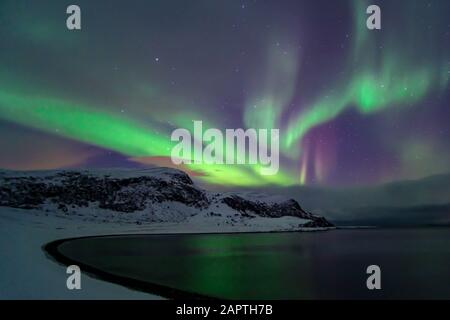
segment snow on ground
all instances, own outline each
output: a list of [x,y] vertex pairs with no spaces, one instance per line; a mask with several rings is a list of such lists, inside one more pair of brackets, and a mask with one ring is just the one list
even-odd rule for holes
[[54,240],[68,237],[115,233],[115,228],[108,229],[98,224],[77,222],[57,217],[47,216],[42,213],[34,211],[5,208],[0,208],[0,299],[161,299],[160,297],[132,290],[125,287],[96,279],[82,274],[81,282],[82,290],[68,290],[66,286],[67,273],[65,267],[50,259],[42,249],[43,245]]
[[212,215],[206,211],[200,213],[180,223],[145,223],[144,217],[138,213],[123,215],[127,219],[118,219],[117,215],[110,212],[97,215],[97,219],[93,219],[91,215],[86,214],[78,215],[58,215],[37,210],[28,210],[0,207],[0,299],[160,299],[160,297],[136,291],[82,274],[82,290],[67,290],[66,285],[67,276],[65,267],[59,264],[46,255],[42,248],[45,244],[54,240],[74,237],[100,235],[123,234],[180,233],[233,232],[291,231],[296,230],[318,230],[313,228],[302,229],[297,226],[308,221],[293,217],[271,218],[264,218],[260,217],[244,219],[240,217],[234,220],[235,211],[224,205],[224,208],[218,208],[222,215]]

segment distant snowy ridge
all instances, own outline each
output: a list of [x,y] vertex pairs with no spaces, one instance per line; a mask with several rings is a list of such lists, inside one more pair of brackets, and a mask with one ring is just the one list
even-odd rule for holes
[[19,172],[15,171],[0,171],[0,206],[24,209],[30,209],[93,221],[146,224],[153,223],[175,223],[190,229],[198,229],[216,231],[268,231],[328,229],[334,226],[324,218],[317,216],[303,210],[296,200],[282,199],[262,195],[226,193],[217,193],[204,190],[195,185],[189,176],[182,171],[166,168],[152,168],[144,170],[118,169],[110,170],[63,170]]

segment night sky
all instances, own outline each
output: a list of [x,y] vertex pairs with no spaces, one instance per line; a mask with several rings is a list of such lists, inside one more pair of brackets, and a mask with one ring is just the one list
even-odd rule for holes
[[[171,132],[178,127],[192,128],[192,120],[203,120],[204,126],[218,128],[280,128],[281,149],[280,172],[275,176],[261,176],[254,166],[222,165],[192,165],[182,168],[207,183],[247,186],[286,185],[355,186],[418,178],[450,171],[450,83],[450,0],[345,1],[316,0],[184,1],[159,0],[145,1],[11,1],[1,0],[0,8],[0,167],[10,169],[48,169],[88,167],[139,167],[145,165],[170,165]],[[82,12],[82,31],[69,31],[66,27],[66,6],[78,3]],[[366,29],[366,7],[370,4],[380,5],[382,13],[382,30]]]

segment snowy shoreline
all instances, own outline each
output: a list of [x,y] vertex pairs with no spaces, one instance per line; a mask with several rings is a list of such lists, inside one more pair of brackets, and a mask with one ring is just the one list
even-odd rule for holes
[[174,234],[264,232],[282,232],[315,231],[329,230],[335,228],[298,228],[300,218],[291,217],[271,218],[251,218],[257,222],[250,228],[242,226],[233,226],[209,224],[209,227],[201,224],[194,219],[187,223],[153,223],[139,224],[128,222],[106,222],[102,220],[88,220],[82,216],[57,215],[38,210],[30,210],[0,207],[0,231],[1,237],[0,246],[3,260],[0,269],[0,299],[163,299],[158,296],[130,289],[124,286],[106,282],[90,275],[82,275],[82,290],[72,290],[66,288],[67,275],[65,266],[52,259],[42,248],[47,244],[57,240],[80,237],[143,234]]
[[66,286],[66,267],[51,259],[43,249],[47,243],[59,239],[71,237],[107,234],[113,234],[117,231],[115,227],[81,222],[51,216],[35,211],[6,208],[0,207],[0,232],[1,236],[0,247],[2,254],[2,262],[0,266],[0,299],[36,299],[40,300],[55,299],[161,299],[161,297],[129,289],[125,287],[100,280],[90,276],[82,275],[82,290],[68,290]]
[[147,294],[85,276],[81,290],[68,290],[66,286],[67,275],[65,267],[51,259],[42,248],[47,244],[58,240],[91,236],[152,234],[175,234],[322,231],[336,228],[324,218],[303,210],[297,201],[285,197],[248,193],[216,193],[197,187],[185,172],[168,168],[150,168],[143,170],[116,169],[33,171],[14,171],[0,170],[0,247],[3,260],[0,269],[0,298],[5,299],[159,299],[157,295]]

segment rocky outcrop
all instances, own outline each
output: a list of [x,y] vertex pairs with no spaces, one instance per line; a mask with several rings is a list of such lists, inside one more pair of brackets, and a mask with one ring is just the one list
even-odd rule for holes
[[186,205],[201,208],[207,207],[209,202],[204,193],[193,185],[192,181],[186,174],[177,171],[168,179],[157,176],[146,176],[123,178],[114,178],[107,174],[101,176],[91,175],[87,172],[74,172],[68,171],[42,177],[4,177],[0,189],[0,205],[5,206],[28,209],[38,209],[47,203],[56,203],[60,209],[71,206],[80,207],[87,207],[94,203],[100,208],[121,212],[132,212],[145,210],[149,205],[166,201],[173,201],[182,203]]
[[[171,207],[166,204],[180,204],[190,211],[186,216],[191,216],[211,207],[215,210],[223,203],[242,217],[251,218],[256,216],[268,218],[277,218],[289,216],[310,220],[304,227],[324,227],[333,226],[326,219],[316,216],[302,209],[298,202],[293,199],[279,202],[249,199],[241,195],[228,195],[212,194],[196,186],[187,174],[178,170],[162,168],[139,171],[130,170],[100,171],[55,171],[28,173],[20,172],[0,172],[0,206],[4,206],[25,209],[38,209],[63,213],[76,212],[78,208],[97,208],[119,213],[148,212],[150,221],[154,221],[149,215],[157,210],[170,221],[176,218]],[[186,209],[176,209],[182,212]]]
[[276,218],[287,216],[291,216],[309,220],[312,220],[302,225],[302,227],[309,228],[316,228],[333,227],[333,225],[324,218],[316,216],[302,209],[298,202],[292,199],[278,203],[268,203],[256,200],[251,200],[245,199],[237,195],[223,197],[222,201],[230,207],[237,211],[238,211],[245,215],[253,214],[258,216]]
[[306,219],[310,219],[312,215],[303,210],[298,203],[298,202],[292,199],[279,203],[266,203],[261,201],[244,199],[244,198],[237,195],[232,195],[222,199],[223,202],[233,209],[246,214],[251,213],[261,216],[266,217],[271,217],[276,218],[284,216],[292,216]]

